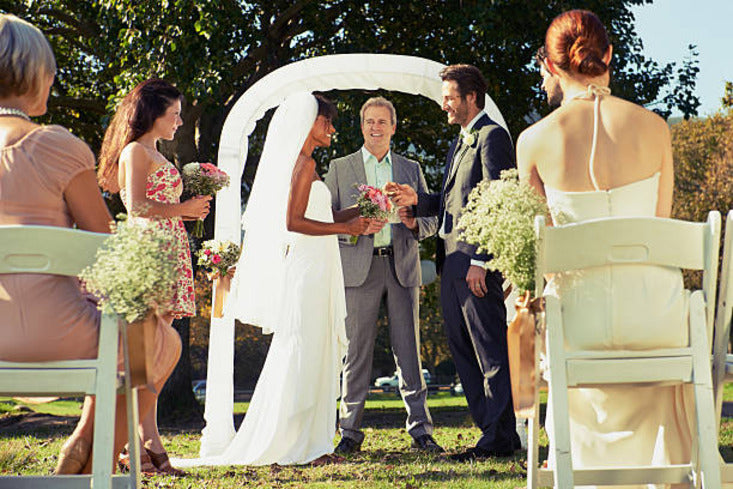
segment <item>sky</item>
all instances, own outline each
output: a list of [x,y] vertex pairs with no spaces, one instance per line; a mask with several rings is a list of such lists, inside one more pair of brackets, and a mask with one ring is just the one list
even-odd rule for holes
[[681,62],[687,56],[689,43],[697,46],[699,71],[697,79],[696,92],[701,104],[698,110],[700,116],[710,115],[720,108],[726,80],[733,82],[733,0],[654,0],[653,4],[634,7],[637,32],[644,45],[644,54],[661,63],[673,61]]

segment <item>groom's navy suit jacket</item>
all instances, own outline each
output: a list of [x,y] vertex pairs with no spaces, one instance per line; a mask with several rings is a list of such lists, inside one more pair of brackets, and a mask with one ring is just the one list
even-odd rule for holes
[[432,194],[418,193],[418,203],[414,209],[417,216],[437,215],[444,235],[438,238],[436,262],[441,276],[441,302],[449,346],[467,398],[472,417],[483,434],[476,446],[499,453],[510,452],[519,447],[512,408],[506,339],[506,311],[503,300],[502,277],[498,272],[487,271],[486,280],[487,294],[480,298],[472,294],[466,283],[466,276],[472,259],[487,261],[488,256],[477,253],[476,246],[460,241],[456,227],[471,190],[483,179],[498,179],[502,170],[514,167],[514,153],[511,139],[506,130],[484,114],[474,125],[475,140],[470,145],[464,144],[460,137],[454,141],[448,153],[441,192]]
[[[458,253],[464,256],[461,262],[465,264],[465,270],[445,270],[445,274],[455,272],[466,274],[471,258],[487,262],[488,256],[476,253],[476,246],[459,241],[456,226],[471,191],[482,179],[498,179],[501,171],[514,167],[514,152],[512,142],[506,130],[484,114],[472,128],[476,135],[475,140],[471,146],[463,144],[459,136],[453,141],[449,150],[443,177],[441,193],[420,194],[416,208],[416,216],[424,216],[437,215],[439,220],[438,228],[442,230],[444,225],[445,237],[438,239],[437,256],[437,269],[441,272],[447,256]],[[456,160],[452,161],[457,151]]]

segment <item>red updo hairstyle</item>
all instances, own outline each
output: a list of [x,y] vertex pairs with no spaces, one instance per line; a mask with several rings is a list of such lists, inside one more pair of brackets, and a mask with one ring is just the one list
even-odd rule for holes
[[607,73],[609,66],[603,61],[603,57],[607,52],[610,44],[605,27],[594,13],[587,10],[571,10],[561,14],[554,19],[547,30],[545,41],[545,50],[550,61],[556,66],[566,72],[590,77],[594,77]]

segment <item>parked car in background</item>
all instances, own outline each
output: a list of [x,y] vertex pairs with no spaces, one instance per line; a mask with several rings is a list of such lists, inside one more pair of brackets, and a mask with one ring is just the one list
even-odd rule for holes
[[[392,391],[396,391],[399,385],[399,378],[398,373],[399,372],[395,371],[392,376],[384,377],[379,377],[375,380],[374,385],[375,387],[382,388],[386,392]],[[427,369],[422,369],[423,376],[426,384],[430,384],[432,381],[432,376]]]
[[206,392],[206,380],[197,380],[192,382],[192,389],[196,400],[202,403],[205,402]]

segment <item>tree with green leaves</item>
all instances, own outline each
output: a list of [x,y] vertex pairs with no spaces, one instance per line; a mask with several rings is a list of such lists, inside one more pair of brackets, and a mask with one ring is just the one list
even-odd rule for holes
[[[64,125],[97,149],[117,101],[140,80],[155,76],[173,82],[185,95],[184,122],[173,143],[163,148],[177,163],[216,160],[218,139],[223,122],[235,101],[254,83],[272,71],[297,60],[319,55],[360,52],[400,54],[426,57],[442,63],[472,63],[481,69],[489,83],[489,94],[499,106],[514,136],[524,129],[531,114],[545,114],[548,110],[539,89],[539,76],[531,60],[552,18],[572,6],[566,1],[528,0],[423,0],[419,1],[293,0],[212,0],[204,2],[185,0],[0,0],[0,11],[13,13],[34,23],[48,35],[57,57],[59,69],[45,121]],[[694,51],[680,67],[672,63],[662,65],[642,55],[642,42],[635,30],[632,8],[651,0],[581,0],[571,5],[595,11],[608,27],[614,50],[613,93],[651,107],[666,116],[675,108],[687,116],[695,114],[699,103],[694,94],[696,60]],[[444,156],[457,129],[448,126],[437,104],[413,95],[387,94],[397,107],[400,129],[393,140],[394,150],[422,162],[430,188],[438,188]],[[317,155],[321,172],[332,157],[353,151],[360,144],[357,109],[369,94],[364,91],[349,91],[330,94],[338,103],[341,115],[337,125],[340,131],[331,148]],[[244,194],[251,184],[264,132],[261,123],[253,135],[243,182]],[[189,378],[173,377],[177,392],[186,389]],[[177,324],[187,349],[188,331],[186,322]],[[184,349],[184,371],[188,351]]]

